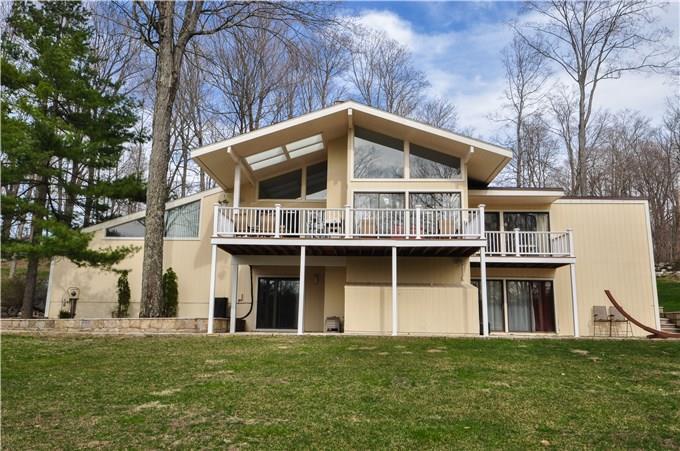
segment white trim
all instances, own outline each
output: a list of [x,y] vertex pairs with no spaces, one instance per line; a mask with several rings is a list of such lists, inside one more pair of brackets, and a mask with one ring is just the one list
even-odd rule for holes
[[49,317],[49,311],[51,303],[52,290],[53,286],[53,275],[56,261],[56,257],[50,258],[50,266],[48,278],[48,283],[46,297],[44,315],[45,319]]
[[660,322],[660,318],[658,298],[658,291],[656,281],[656,273],[654,259],[654,255],[653,242],[651,228],[651,222],[649,205],[648,201],[645,201],[645,217],[648,239],[648,249],[650,265],[650,270],[652,289],[653,297],[652,302],[655,318],[654,318],[657,331],[661,329]]
[[[142,218],[146,216],[146,208],[137,212],[133,213],[82,228],[81,231],[88,232],[98,231],[98,230],[111,227]],[[170,209],[196,201],[201,200],[205,197],[215,194],[225,192],[220,186],[212,189],[208,190],[178,199],[172,201],[166,202],[165,207],[166,211]],[[107,237],[110,238],[121,238],[119,237]]]
[[391,292],[392,308],[392,336],[398,336],[398,297],[397,293],[398,289],[397,278],[397,248],[393,246],[391,254],[392,256],[391,261],[392,265],[391,272],[391,286],[392,294]]
[[300,251],[299,283],[298,313],[297,335],[304,335],[304,314],[305,292],[305,283],[306,261],[305,263],[306,255],[306,250],[305,246],[301,246]]
[[[495,263],[511,263],[534,264],[553,264],[557,263],[563,265],[576,263],[576,259],[573,257],[546,257],[524,256],[517,257],[515,256],[486,256],[486,264]],[[480,263],[480,257],[476,255],[470,257],[470,263]]]
[[575,264],[573,263],[569,265],[570,267],[570,275],[571,295],[572,307],[573,327],[574,337],[579,337],[580,335],[579,313],[576,281],[576,277]]
[[275,124],[219,142],[198,148],[191,152],[191,158],[194,159],[205,154],[226,149],[226,148],[274,133],[346,110],[357,111],[408,127],[417,129],[433,135],[488,151],[509,159],[512,159],[512,152],[508,149],[468,137],[457,134],[393,114],[352,101],[347,101],[332,106]]
[[480,248],[480,288],[481,292],[482,312],[482,316],[481,320],[482,324],[482,336],[489,336],[488,306],[487,289],[486,256],[485,258],[485,247]]
[[212,244],[211,249],[210,283],[209,290],[209,300],[208,304],[209,306],[207,331],[208,335],[213,333],[214,311],[215,288],[216,280],[216,258],[217,246]]
[[236,321],[238,297],[238,289],[239,267],[239,262],[238,257],[231,255],[231,264],[230,285],[231,283],[230,292],[230,319],[229,323],[230,329],[230,334],[236,334]]
[[[299,266],[299,257],[291,255],[239,255],[239,262],[244,265],[257,266]],[[315,266],[332,267],[346,267],[347,263],[346,257],[338,256],[310,256],[306,256],[306,264],[311,267]]]
[[469,196],[474,197],[561,197],[565,195],[565,192],[561,190],[542,190],[520,189],[516,190],[504,190],[489,188],[491,189],[469,189]]
[[554,203],[584,204],[639,204],[646,204],[649,202],[645,199],[608,199],[604,198],[600,199],[564,199],[564,198],[556,201]]
[[464,247],[481,247],[486,245],[486,241],[478,239],[443,239],[429,240],[426,238],[419,240],[389,239],[391,238],[379,239],[303,239],[273,238],[269,239],[265,238],[227,238],[213,237],[210,244],[225,245],[252,245],[275,246],[313,246],[336,247],[403,247],[407,248],[412,247],[445,247],[449,248]]

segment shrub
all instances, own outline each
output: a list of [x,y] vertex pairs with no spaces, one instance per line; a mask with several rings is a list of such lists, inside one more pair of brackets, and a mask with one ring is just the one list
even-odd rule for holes
[[178,299],[178,289],[177,276],[171,267],[168,269],[163,276],[163,287],[161,311],[163,317],[174,317],[177,315]]
[[128,311],[130,303],[131,294],[127,274],[128,276],[128,271],[122,271],[118,279],[117,285],[118,299],[118,305],[117,310],[115,313],[117,318],[123,318],[128,317],[129,314]]

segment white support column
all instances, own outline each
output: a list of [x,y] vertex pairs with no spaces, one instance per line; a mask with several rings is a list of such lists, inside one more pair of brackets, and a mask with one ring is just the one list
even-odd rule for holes
[[231,285],[230,302],[230,321],[229,319],[230,333],[235,335],[236,329],[237,304],[238,302],[238,287],[239,265],[238,258],[232,254],[231,259],[231,270],[230,281]]
[[240,190],[241,180],[240,182],[241,174],[241,165],[237,163],[234,170],[234,177],[233,200],[233,207],[237,209],[240,205]]
[[398,299],[397,292],[398,288],[397,281],[397,248],[392,246],[392,336],[398,336]]
[[216,279],[216,259],[217,245],[211,245],[211,260],[210,275],[209,298],[209,304],[208,321],[207,334],[213,334],[214,312],[215,291]]
[[305,270],[306,250],[305,246],[301,246],[300,253],[300,262],[299,285],[299,290],[298,313],[298,328],[297,335],[303,335],[304,331],[304,307],[305,285]]
[[44,316],[46,318],[48,318],[51,305],[52,290],[54,269],[55,268],[56,258],[53,257],[50,261],[50,265],[48,279],[48,283],[46,297]]
[[[576,280],[575,263],[571,263],[570,266],[571,295],[572,295],[572,311],[574,331],[574,336],[579,338],[580,334],[579,316],[577,295]],[[573,259],[575,257],[573,237],[573,233],[572,229],[567,229],[569,240],[569,245],[570,255]]]
[[487,288],[486,265],[486,251],[485,247],[480,247],[480,288],[481,292],[482,312],[482,336],[489,336],[488,306],[487,299]]

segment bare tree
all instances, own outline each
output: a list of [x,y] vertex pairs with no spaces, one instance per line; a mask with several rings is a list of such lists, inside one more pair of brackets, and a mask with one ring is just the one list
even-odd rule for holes
[[[550,74],[545,59],[523,40],[516,35],[512,41],[502,52],[502,60],[505,71],[506,87],[504,93],[506,101],[504,108],[508,113],[500,119],[512,125],[514,136],[512,145],[513,153],[513,167],[515,174],[515,185],[519,187],[528,185],[527,176],[528,172],[535,172],[535,168],[526,167],[528,158],[528,148],[525,148],[523,132],[528,131],[538,132],[540,127],[536,127],[540,122],[533,121],[533,126],[524,127],[527,122],[532,122],[533,115],[540,115],[545,92],[545,85]],[[532,143],[533,147],[537,144],[534,138]]]
[[148,176],[141,305],[140,317],[151,317],[160,315],[160,308],[163,262],[164,206],[167,196],[167,176],[170,157],[170,142],[174,104],[181,78],[181,70],[188,44],[196,37],[250,26],[254,18],[266,17],[279,21],[292,28],[319,22],[321,17],[314,13],[313,5],[300,3],[262,2],[213,2],[191,1],[180,3],[172,1],[136,1],[131,5],[122,3],[118,5],[129,26],[153,53],[155,61],[155,98],[153,112],[152,139]]
[[583,195],[587,193],[587,181],[586,154],[588,146],[587,130],[593,113],[593,104],[598,84],[604,80],[619,78],[623,72],[665,69],[673,60],[672,50],[662,45],[669,30],[655,26],[658,19],[656,13],[661,5],[642,0],[582,1],[553,0],[549,2],[531,2],[528,8],[540,18],[535,22],[515,27],[518,36],[539,54],[557,65],[577,86],[577,119],[574,188],[574,192]]
[[455,105],[447,99],[442,97],[430,99],[423,102],[419,107],[414,118],[435,127],[452,131],[455,131],[457,127],[458,115]]
[[358,95],[359,100],[371,106],[403,116],[409,116],[415,111],[423,97],[424,89],[429,85],[423,72],[419,70],[413,65],[409,50],[404,46],[386,36],[383,32],[358,29],[351,51],[351,66],[349,74],[349,81]]

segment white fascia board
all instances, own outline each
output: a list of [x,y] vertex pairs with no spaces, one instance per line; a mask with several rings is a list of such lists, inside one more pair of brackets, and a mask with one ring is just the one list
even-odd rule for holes
[[533,190],[529,189],[525,190],[507,190],[490,188],[482,190],[472,189],[468,191],[469,196],[478,196],[501,197],[544,197],[561,197],[565,195],[564,191],[560,190],[549,191],[545,190]]
[[383,239],[349,239],[339,238],[335,239],[301,238],[231,238],[213,237],[210,244],[221,245],[230,245],[293,246],[312,246],[335,247],[394,247],[407,248],[440,247],[452,248],[461,247],[481,247],[486,245],[486,240],[472,239],[441,239],[431,240],[423,239],[417,240],[391,239],[387,238]]
[[512,158],[511,150],[489,143],[434,127],[411,119],[406,118],[352,101],[342,103],[259,129],[225,140],[195,149],[191,154],[192,159],[211,152],[228,149],[226,148],[292,127],[345,110],[352,109],[409,127],[418,129],[444,138],[498,154],[508,159]]
[[[80,229],[84,232],[93,232],[105,228],[111,227],[145,217],[146,213],[146,209],[141,210],[141,211],[119,217]],[[166,211],[170,209],[196,201],[213,194],[224,192],[223,188],[219,187],[218,187],[168,202],[164,205]]]

